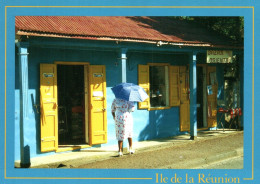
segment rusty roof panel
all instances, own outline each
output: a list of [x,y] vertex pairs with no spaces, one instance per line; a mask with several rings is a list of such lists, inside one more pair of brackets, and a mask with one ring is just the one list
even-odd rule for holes
[[127,17],[119,16],[115,17],[111,16],[97,16],[93,17],[89,16],[16,16],[15,23],[17,34],[22,35],[43,36],[62,37],[93,39],[104,38],[137,40],[158,41],[177,43],[183,43],[206,44],[213,46],[216,45],[227,45],[231,46],[233,43],[229,40],[207,30],[196,24],[182,20],[174,19],[170,17]]

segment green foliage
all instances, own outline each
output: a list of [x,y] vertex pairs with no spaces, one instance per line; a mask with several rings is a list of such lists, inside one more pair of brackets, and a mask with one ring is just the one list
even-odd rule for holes
[[182,17],[174,17],[174,18],[183,20],[192,21],[193,21],[207,28],[207,29],[215,31],[222,35],[227,37],[240,44],[243,44],[244,38],[244,17],[237,17],[239,16],[229,17],[190,17],[184,16]]

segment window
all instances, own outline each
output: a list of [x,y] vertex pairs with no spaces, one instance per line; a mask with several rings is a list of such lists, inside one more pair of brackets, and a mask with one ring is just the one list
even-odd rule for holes
[[166,63],[159,63],[161,64],[154,63],[146,65],[138,65],[138,84],[149,94],[149,98],[142,102],[138,104],[139,109],[147,109],[149,110],[170,108],[172,106],[180,106],[180,91],[179,66],[172,66]]
[[150,108],[159,107],[165,107],[169,106],[169,83],[168,66],[149,66],[149,71],[150,91]]

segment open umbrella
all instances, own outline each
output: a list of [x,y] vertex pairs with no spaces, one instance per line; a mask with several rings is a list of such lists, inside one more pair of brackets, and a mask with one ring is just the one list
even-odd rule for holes
[[113,87],[112,90],[115,95],[116,98],[122,99],[128,101],[142,102],[143,101],[147,99],[148,97],[147,93],[145,92],[143,88],[135,84],[131,83],[122,83]]

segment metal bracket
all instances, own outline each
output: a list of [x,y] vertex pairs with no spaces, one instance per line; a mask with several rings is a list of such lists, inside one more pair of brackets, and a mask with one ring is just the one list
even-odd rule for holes
[[38,107],[41,105],[36,104],[32,105],[35,107],[37,113],[39,114],[40,113]]

